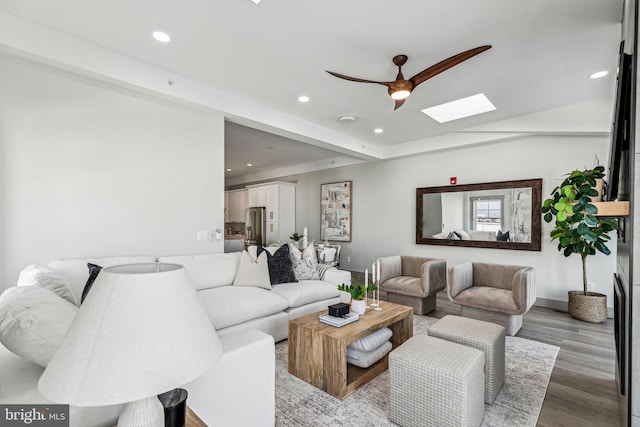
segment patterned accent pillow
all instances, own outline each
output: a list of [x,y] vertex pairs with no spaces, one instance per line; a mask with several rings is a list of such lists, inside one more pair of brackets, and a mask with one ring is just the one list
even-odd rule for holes
[[272,285],[286,283],[297,282],[293,266],[290,255],[288,244],[284,244],[274,252],[273,256],[264,248],[260,246],[257,250],[258,258],[263,251],[267,254],[270,280]]
[[298,280],[320,280],[320,272],[318,269],[317,257],[314,245],[311,244],[301,252],[301,251],[290,243],[290,252],[294,270],[295,276]]

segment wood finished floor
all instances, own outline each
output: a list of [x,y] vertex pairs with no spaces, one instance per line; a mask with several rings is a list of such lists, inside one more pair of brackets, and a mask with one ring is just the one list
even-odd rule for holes
[[[535,306],[524,316],[523,326],[516,336],[554,345],[560,348],[537,424],[538,427],[619,427],[620,421],[615,376],[615,353],[613,329],[613,319],[608,319],[599,325],[576,320],[567,313]],[[445,292],[440,292],[437,297],[437,309],[427,315],[431,317],[440,318],[448,314],[459,314],[459,307],[448,300]]]
[[[615,353],[613,331],[613,320],[609,319],[601,324],[594,324],[573,319],[569,314],[546,308],[534,306],[524,317],[523,326],[516,336],[554,345],[560,348],[537,424],[540,427],[600,427],[619,426],[619,417],[615,377]],[[428,316],[439,318],[445,315],[460,313],[456,306],[448,300],[445,292],[438,293],[437,309]]]

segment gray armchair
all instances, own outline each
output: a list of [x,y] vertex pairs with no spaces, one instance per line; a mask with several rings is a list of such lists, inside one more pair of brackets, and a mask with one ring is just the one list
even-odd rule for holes
[[446,261],[442,259],[408,256],[392,256],[380,258],[380,290],[386,293],[386,301],[411,306],[415,314],[423,315],[434,310],[436,306],[436,293],[446,288],[446,276],[447,272]]
[[448,278],[447,295],[451,302],[460,305],[461,309],[460,315],[466,317],[492,322],[504,326],[508,335],[514,336],[522,326],[522,317],[534,303],[536,296],[534,280],[534,268],[527,266],[506,265],[471,262],[453,266],[449,269]]

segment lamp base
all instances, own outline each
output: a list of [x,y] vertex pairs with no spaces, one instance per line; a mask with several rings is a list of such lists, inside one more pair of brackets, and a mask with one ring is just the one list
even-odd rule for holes
[[131,402],[126,405],[118,420],[117,427],[164,427],[164,408],[157,396],[153,396],[146,398]]

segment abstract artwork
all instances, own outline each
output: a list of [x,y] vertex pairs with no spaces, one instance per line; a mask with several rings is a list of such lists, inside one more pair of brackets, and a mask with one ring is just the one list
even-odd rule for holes
[[321,213],[320,220],[321,240],[326,241],[337,241],[350,242],[352,238],[351,233],[352,224],[351,219],[352,181],[344,181],[335,183],[321,184]]

